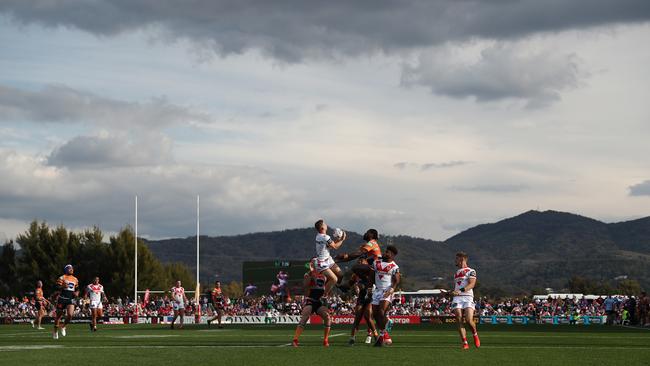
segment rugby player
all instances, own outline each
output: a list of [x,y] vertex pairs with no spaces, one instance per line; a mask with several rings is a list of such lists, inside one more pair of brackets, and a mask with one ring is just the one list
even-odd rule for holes
[[348,261],[363,257],[369,261],[366,263],[372,263],[380,258],[381,258],[381,250],[378,241],[379,235],[377,230],[373,229],[369,229],[364,235],[363,238],[364,242],[356,252],[350,253],[342,253],[336,256],[336,260],[341,261]]
[[[53,339],[59,339],[58,331],[60,330],[62,336],[66,336],[66,327],[70,322],[74,312],[76,298],[79,294],[78,287],[78,280],[74,275],[73,265],[69,264],[64,267],[64,274],[57,279],[57,290],[53,296],[56,297],[56,313],[54,321]],[[60,318],[65,314],[65,318],[63,326],[60,326]]]
[[31,321],[31,325],[39,330],[45,329],[41,326],[42,319],[46,313],[46,308],[48,301],[44,296],[42,288],[43,286],[42,281],[38,280],[36,284],[35,295],[35,305],[37,313],[36,314],[36,319]]
[[392,302],[394,293],[401,280],[401,276],[398,265],[393,261],[398,252],[396,247],[389,245],[386,249],[382,258],[372,263],[372,267],[375,272],[375,288],[372,298],[372,312],[380,332],[374,346],[380,347],[384,344],[388,345],[392,344],[392,340],[386,330],[388,319],[387,314]]
[[[355,317],[351,334],[348,344],[352,346],[355,344],[355,338],[358,331],[361,320],[365,318],[368,328],[368,334],[366,338],[366,343],[372,343],[373,335],[376,339],[378,335],[376,328],[375,323],[372,317],[372,309],[371,305],[372,299],[372,288],[373,284],[371,279],[365,276],[360,276],[353,273],[350,282],[350,286],[354,288],[357,295],[356,305],[354,309],[355,313]],[[361,265],[367,265],[368,263],[366,257],[359,257],[357,263]]]
[[95,277],[92,284],[88,285],[85,290],[85,294],[84,298],[90,299],[90,306],[92,317],[92,321],[90,325],[90,330],[97,332],[97,319],[103,317],[103,305],[102,303],[107,301],[103,286],[100,283],[99,277]]
[[211,297],[214,310],[216,314],[213,318],[206,320],[209,327],[213,321],[217,320],[218,324],[218,328],[223,328],[221,324],[222,320],[222,317],[224,313],[225,303],[226,300],[222,292],[221,285],[220,281],[216,281],[213,289],[211,293]]
[[451,308],[453,309],[455,315],[459,333],[462,341],[462,349],[469,349],[469,347],[463,322],[463,314],[464,312],[466,324],[471,328],[475,346],[478,348],[480,347],[480,341],[473,315],[474,315],[475,305],[473,298],[473,289],[476,284],[476,271],[467,265],[468,255],[463,252],[458,252],[455,257],[455,265],[459,268],[456,272],[454,278],[454,284],[455,288],[452,293],[453,297]]
[[336,241],[332,240],[329,235],[326,234],[328,226],[321,218],[315,223],[315,227],[317,234],[315,239],[316,245],[316,271],[326,277],[325,292],[325,296],[329,295],[334,285],[341,283],[343,277],[342,272],[338,265],[335,263],[330,254],[329,249],[339,249],[346,238],[345,232],[343,232],[343,236]]
[[301,315],[301,319],[295,331],[292,343],[293,348],[299,346],[298,340],[301,334],[312,313],[316,313],[322,318],[324,326],[324,334],[323,347],[329,347],[329,341],[328,341],[331,325],[331,321],[327,307],[323,300],[326,289],[326,277],[315,269],[317,262],[317,258],[313,258],[310,262],[310,271],[304,275],[304,279],[303,283],[304,287],[305,299]]
[[174,324],[177,318],[180,316],[180,324],[179,329],[183,328],[185,312],[185,303],[190,301],[186,297],[184,288],[181,285],[181,281],[177,279],[176,284],[170,291],[172,295],[172,303],[174,315],[171,325],[171,329],[174,329]]

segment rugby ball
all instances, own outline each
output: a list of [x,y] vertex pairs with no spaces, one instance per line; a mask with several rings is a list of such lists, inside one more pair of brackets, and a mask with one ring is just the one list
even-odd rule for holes
[[333,238],[336,240],[338,240],[342,238],[344,234],[343,230],[339,228],[335,228],[333,234]]

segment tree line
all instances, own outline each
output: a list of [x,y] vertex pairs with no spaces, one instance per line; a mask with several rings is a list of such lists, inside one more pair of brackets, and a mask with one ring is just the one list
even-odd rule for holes
[[[79,280],[81,289],[92,282],[95,275],[99,277],[109,297],[132,297],[134,289],[134,232],[130,226],[123,228],[115,235],[110,236],[107,242],[104,241],[104,233],[97,227],[75,232],[67,229],[62,225],[51,227],[45,222],[33,221],[25,232],[16,238],[17,249],[11,241],[2,246],[0,254],[0,296],[22,295],[32,293],[38,280],[43,282],[45,295],[49,296],[55,289],[56,279],[63,274],[63,267],[67,264],[73,264],[75,271],[75,275]],[[166,290],[172,287],[176,280],[181,280],[186,290],[193,290],[196,284],[191,272],[186,265],[178,263],[164,264],[157,259],[142,240],[138,239],[138,289]]]

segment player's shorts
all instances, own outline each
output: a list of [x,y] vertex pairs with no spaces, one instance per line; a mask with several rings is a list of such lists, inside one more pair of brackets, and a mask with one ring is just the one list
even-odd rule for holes
[[90,304],[90,308],[93,309],[103,309],[103,305],[101,301],[91,301]]
[[373,291],[372,296],[372,300],[371,304],[374,305],[378,305],[383,301],[387,301],[392,303],[393,298],[394,294],[391,294],[388,298],[384,298],[385,292],[389,289],[381,289],[377,288]]
[[305,306],[310,306],[312,307],[311,312],[313,314],[317,313],[317,310],[321,307],[326,305],[321,301],[319,300],[315,300],[307,299]]
[[330,257],[326,259],[322,260],[317,258],[314,260],[315,268],[319,273],[331,268],[335,265],[335,264],[334,260]]
[[40,310],[44,308],[43,304],[39,301],[35,301],[35,306],[36,310],[40,311]]
[[358,297],[357,295],[356,305],[363,306],[365,306],[371,304],[372,300],[372,294],[370,290],[366,288],[364,288],[364,289],[360,291]]
[[74,303],[73,299],[64,297],[59,297],[57,301],[57,306],[56,304],[57,309],[64,309],[68,307],[70,305],[74,305]]
[[472,296],[455,296],[452,301],[451,308],[452,309],[465,309],[470,308],[474,309],[475,308],[475,304]]
[[184,302],[178,302],[174,301],[173,300],[172,305],[174,311],[184,310],[185,308]]

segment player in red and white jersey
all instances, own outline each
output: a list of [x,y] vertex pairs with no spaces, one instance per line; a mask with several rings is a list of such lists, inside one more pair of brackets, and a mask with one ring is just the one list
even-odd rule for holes
[[103,285],[101,285],[99,277],[95,277],[92,284],[88,285],[85,290],[85,298],[90,300],[90,306],[92,317],[92,321],[90,325],[90,331],[97,331],[97,319],[103,317],[103,307],[102,302],[106,301],[106,294],[105,296]]
[[468,255],[463,252],[458,252],[455,257],[455,265],[459,268],[456,272],[454,278],[454,291],[450,294],[454,295],[451,306],[455,315],[459,333],[461,337],[463,349],[469,349],[466,335],[466,331],[463,324],[463,314],[464,312],[466,322],[471,329],[475,345],[478,349],[480,346],[480,340],[478,336],[477,329],[474,319],[474,315],[475,305],[473,297],[473,289],[476,284],[476,271],[467,265]]
[[213,321],[217,320],[218,324],[218,328],[223,328],[221,324],[222,322],[222,318],[226,304],[227,299],[226,299],[224,294],[223,294],[220,281],[216,281],[215,286],[211,292],[212,305],[216,314],[213,318],[206,320],[209,327]]
[[316,259],[314,263],[316,264],[316,270],[323,275],[324,275],[327,280],[325,290],[325,296],[329,295],[331,290],[335,284],[340,284],[343,277],[342,271],[334,261],[328,249],[339,249],[346,238],[345,232],[343,232],[343,236],[335,241],[328,235],[326,234],[328,227],[324,220],[320,219],[315,223],[315,227],[317,234],[315,239],[316,249]]
[[375,319],[377,327],[380,331],[379,336],[374,346],[381,347],[384,343],[388,345],[392,344],[392,340],[386,330],[386,326],[388,321],[387,313],[392,303],[393,295],[401,280],[401,276],[398,265],[393,261],[398,252],[397,248],[391,245],[387,247],[381,259],[373,262],[372,267],[375,272],[375,289],[372,296],[373,315]]
[[177,318],[180,316],[180,327],[178,328],[183,328],[185,312],[185,306],[186,302],[189,302],[185,294],[185,290],[181,285],[181,281],[177,280],[175,286],[171,288],[170,292],[172,296],[172,304],[174,315],[171,325],[171,329],[174,329],[174,324]]

